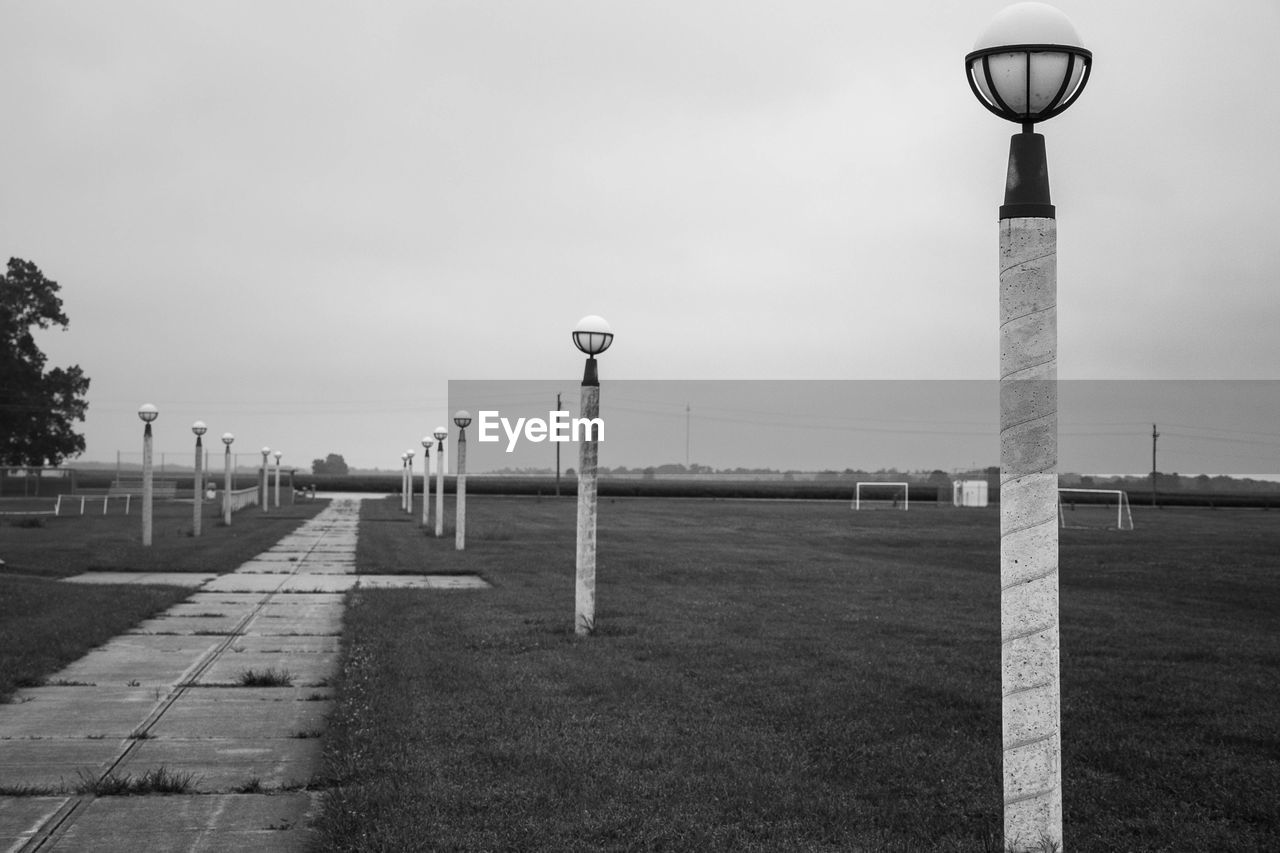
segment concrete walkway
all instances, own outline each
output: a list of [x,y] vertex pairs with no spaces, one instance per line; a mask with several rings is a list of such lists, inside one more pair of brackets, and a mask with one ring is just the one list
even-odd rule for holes
[[[327,684],[336,667],[343,601],[341,594],[354,585],[454,588],[486,585],[476,578],[354,575],[359,498],[336,497],[331,505],[271,549],[228,576],[185,576],[182,581],[199,588],[189,599],[93,651],[49,679],[46,686],[21,690],[9,705],[0,705],[0,786],[32,795],[0,797],[0,851],[303,851],[312,841],[309,826],[320,795],[305,788],[319,769],[325,719],[331,704]],[[184,793],[112,796],[95,794],[112,782],[131,781],[152,788],[177,781]],[[158,583],[156,574],[91,574],[70,582]]]

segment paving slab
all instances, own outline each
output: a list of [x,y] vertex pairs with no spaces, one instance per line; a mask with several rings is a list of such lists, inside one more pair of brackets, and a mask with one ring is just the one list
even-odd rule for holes
[[163,616],[167,618],[222,616],[242,617],[255,609],[262,600],[258,596],[241,596],[228,600],[229,596],[214,596],[204,593],[195,593],[189,597],[187,601],[173,605],[164,612]]
[[[328,607],[340,612],[345,608],[342,594],[329,592],[323,593],[315,593],[293,592],[286,596],[277,596],[267,600],[263,606],[263,611],[278,608],[292,608],[304,606]],[[297,611],[289,610],[290,614]]]
[[292,606],[287,603],[281,603],[281,597],[277,597],[271,604],[263,608],[244,630],[244,635],[257,636],[279,635],[283,636],[312,635],[322,636],[340,634],[343,614],[340,596],[329,596],[335,600],[323,605],[302,602]]
[[89,572],[62,579],[68,583],[95,584],[113,585],[130,584],[168,585],[197,588],[219,576],[211,573],[151,572]]
[[207,796],[115,797],[99,798],[85,805],[68,831],[48,850],[64,853],[71,851],[93,851],[97,853],[134,853],[141,850],[170,851],[181,850],[190,853],[223,853],[231,850],[249,853],[302,853],[316,845],[315,833],[307,827],[319,809],[318,794],[303,792],[261,796],[234,794]]
[[229,592],[265,594],[275,592],[285,580],[286,576],[266,574],[232,573],[214,578],[201,589],[206,592]]
[[0,778],[8,785],[49,786],[70,790],[81,780],[81,772],[95,776],[106,770],[123,751],[123,740],[116,738],[41,738],[28,739],[0,740]]
[[326,716],[332,708],[332,700],[310,700],[308,696],[329,696],[327,692],[309,688],[302,689],[260,688],[193,688],[186,691],[149,730],[149,734],[159,739],[227,739],[236,738],[248,740],[295,738],[303,734],[312,735],[327,729]]
[[253,558],[253,563],[283,563],[287,566],[296,567],[304,557],[305,549],[302,553],[294,549],[279,549],[278,547],[262,553]]
[[67,801],[68,797],[0,797],[0,851],[15,851],[29,840],[45,821],[50,817]]
[[[108,738],[116,740],[127,738],[167,693],[144,687],[97,687],[51,686],[19,690],[0,716],[0,739],[63,738]],[[4,774],[5,779],[14,778]]]
[[174,774],[191,774],[193,790],[204,793],[232,793],[256,780],[264,787],[272,789],[306,784],[320,766],[323,740],[319,737],[254,739],[175,738],[141,740],[136,749],[114,770],[117,775],[131,774],[137,777],[161,767]]
[[262,603],[262,596],[254,594],[245,594],[226,592],[209,592],[201,590],[191,594],[183,604],[178,606],[187,606],[214,611],[229,608],[246,612],[256,609]]
[[244,615],[227,615],[218,617],[204,617],[190,616],[182,617],[162,616],[147,620],[136,625],[126,633],[132,634],[153,635],[189,635],[212,636],[230,634],[244,619]]
[[211,653],[226,638],[210,636],[153,635],[127,634],[113,639],[55,674],[49,681],[66,681],[106,687],[126,686],[135,687],[171,686],[180,683],[201,658]]
[[290,634],[241,636],[234,640],[230,651],[237,653],[250,652],[259,653],[315,653],[329,655],[335,662],[340,646],[340,638],[335,635]]

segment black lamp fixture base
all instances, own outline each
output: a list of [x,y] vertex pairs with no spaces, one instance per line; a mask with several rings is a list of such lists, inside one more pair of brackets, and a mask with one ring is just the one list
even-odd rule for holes
[[1027,217],[1056,219],[1055,206],[1051,203],[1044,136],[1031,130],[1029,125],[1024,125],[1024,132],[1013,135],[1011,139],[1004,204],[999,209],[1000,220]]
[[585,387],[594,386],[599,386],[597,361],[593,356],[589,356],[585,365],[583,379],[581,385]]

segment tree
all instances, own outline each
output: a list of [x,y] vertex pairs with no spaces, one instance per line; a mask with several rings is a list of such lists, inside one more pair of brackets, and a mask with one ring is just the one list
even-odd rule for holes
[[69,322],[63,311],[57,282],[47,279],[34,263],[11,257],[0,287],[0,465],[56,465],[85,451],[85,438],[73,430],[74,423],[84,420],[88,405],[84,398],[90,382],[78,365],[45,371],[46,357],[35,342],[33,328],[47,329],[54,325],[66,330]]
[[342,455],[330,453],[324,460],[319,459],[313,460],[312,467],[312,472],[317,475],[326,474],[345,475],[349,473],[349,468]]

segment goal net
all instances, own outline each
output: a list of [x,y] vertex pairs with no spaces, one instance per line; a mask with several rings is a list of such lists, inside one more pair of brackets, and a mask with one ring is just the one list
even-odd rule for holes
[[856,510],[878,508],[887,508],[909,510],[909,484],[905,482],[866,482],[858,481],[855,486],[855,492],[852,509]]
[[1060,524],[1062,528],[1102,528],[1122,530],[1133,530],[1133,522],[1127,493],[1122,490],[1059,488],[1058,497]]

